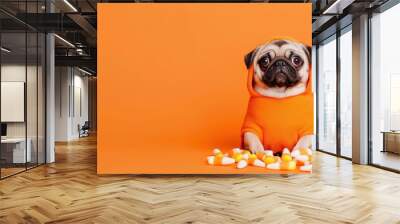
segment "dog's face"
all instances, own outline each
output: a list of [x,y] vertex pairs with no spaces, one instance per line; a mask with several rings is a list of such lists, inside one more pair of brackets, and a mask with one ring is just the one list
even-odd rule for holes
[[290,40],[280,39],[260,46],[245,56],[245,62],[248,69],[252,65],[254,69],[253,85],[254,89],[262,95],[280,98],[300,94],[305,91],[308,79],[311,54],[311,48],[301,43]]

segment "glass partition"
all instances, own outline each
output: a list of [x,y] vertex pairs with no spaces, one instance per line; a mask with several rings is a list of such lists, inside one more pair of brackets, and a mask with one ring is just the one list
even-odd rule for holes
[[[37,166],[41,164],[45,163],[45,73],[45,61],[46,57],[45,46],[46,43],[45,34],[7,14],[0,12],[0,45],[1,49],[0,60],[0,91],[0,109],[1,133],[0,156],[0,177],[1,179]],[[6,7],[9,9],[14,9],[18,13],[38,13],[43,12],[44,1],[0,1],[0,7]]]
[[27,162],[31,162],[31,157],[32,153],[26,140],[26,102],[26,79],[27,71],[26,60],[27,62],[26,41],[26,32],[16,32],[14,33],[1,33],[1,46],[2,48],[1,55],[1,104],[0,108],[1,112],[1,127],[2,131],[1,136],[1,172],[2,178],[25,170]]
[[45,74],[46,57],[45,46],[46,43],[45,34],[41,33],[38,33],[38,56],[37,73],[38,71],[37,80],[37,104],[38,102],[37,109],[37,126],[38,130],[37,137],[37,146],[38,150],[37,161],[39,165],[44,164],[46,159],[45,142],[45,102],[46,97],[45,96],[46,91],[45,90],[46,86],[45,81],[46,81]]
[[37,100],[38,96],[38,90],[37,86],[38,82],[38,47],[37,49],[38,36],[36,32],[27,32],[27,78],[26,82],[27,94],[26,102],[27,124],[27,150],[30,151],[30,160],[27,164],[28,168],[32,167],[37,165],[37,161],[38,155],[37,151],[38,147],[37,135],[38,129],[37,121],[38,111],[38,104]]
[[336,36],[333,36],[318,46],[318,91],[318,111],[318,149],[327,152],[336,154],[336,118],[336,79],[337,75],[336,70]]

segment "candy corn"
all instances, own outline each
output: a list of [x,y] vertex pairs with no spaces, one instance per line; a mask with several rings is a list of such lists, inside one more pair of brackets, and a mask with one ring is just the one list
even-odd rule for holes
[[248,161],[247,161],[249,157],[250,153],[249,151],[240,149],[241,148],[236,148],[232,149],[232,156],[237,164],[236,166],[239,170],[240,169],[244,168],[248,166]]
[[215,155],[216,155],[221,153],[222,155],[222,153],[220,149],[216,148],[215,149],[214,148],[212,152],[214,156]]
[[263,160],[265,164],[269,164],[273,163],[278,162],[278,158],[280,157],[275,157],[273,156],[273,152],[269,150],[267,150],[265,151],[265,155],[263,159]]
[[268,164],[266,166],[267,169],[279,170],[280,168],[280,163],[279,162],[276,162]]
[[257,152],[256,155],[259,160],[264,160],[265,156],[266,156],[265,152]]
[[251,152],[247,150],[243,150],[242,152],[243,156],[243,159],[248,160],[250,155],[251,155]]
[[254,166],[261,167],[265,167],[265,163],[263,161],[259,160],[255,154],[250,154],[249,156],[248,163]]
[[280,165],[280,169],[283,170],[292,170],[296,169],[296,161],[292,160],[293,161],[282,161]]
[[239,162],[239,161],[243,160],[243,155],[241,153],[237,153],[233,155],[233,160],[234,158],[235,162]]
[[253,154],[250,151],[237,148],[232,149],[232,154],[223,153],[220,149],[216,148],[212,150],[212,155],[207,157],[207,162],[211,165],[227,165],[236,164],[237,169],[242,169],[250,165],[258,167],[266,167],[267,169],[280,170],[288,170],[286,171],[295,170],[297,166],[301,171],[306,171],[311,172],[312,168],[311,162],[312,156],[312,151],[307,148],[303,148],[295,151],[291,153],[287,148],[284,149],[281,156],[274,156],[273,151],[267,150]]
[[214,156],[209,156],[208,155],[207,160],[210,165],[228,165],[236,163],[234,162],[236,161],[232,158],[222,155],[223,154],[219,154]]
[[239,148],[233,148],[232,150],[233,154],[240,153],[242,153],[242,150]]
[[292,157],[289,150],[286,148],[285,148],[282,153],[282,161],[287,162],[292,161]]
[[292,161],[286,162],[285,161],[277,162],[269,164],[268,163],[266,167],[269,169],[278,170],[292,170],[296,169],[296,163],[293,159]]
[[296,159],[297,163],[298,166],[302,166],[311,163],[312,159],[312,150],[308,148],[302,148],[298,150],[295,150],[292,152],[292,156]]
[[248,163],[246,160],[240,160],[237,164],[237,168],[240,169],[247,167]]

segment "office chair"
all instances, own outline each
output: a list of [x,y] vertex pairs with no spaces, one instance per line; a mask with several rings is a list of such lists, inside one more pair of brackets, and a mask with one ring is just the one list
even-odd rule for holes
[[85,137],[89,136],[89,130],[90,128],[89,121],[85,121],[85,122],[80,128],[80,125],[78,125],[79,133],[79,138],[81,137]]

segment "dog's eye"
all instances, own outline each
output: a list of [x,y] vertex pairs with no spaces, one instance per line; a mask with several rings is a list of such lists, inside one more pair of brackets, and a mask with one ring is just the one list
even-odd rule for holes
[[266,57],[262,57],[259,61],[260,62],[258,62],[262,70],[267,69],[268,65],[270,62],[270,60],[268,56],[264,56]]
[[297,66],[301,65],[302,61],[302,59],[298,56],[293,56],[291,59],[292,63],[296,66]]

